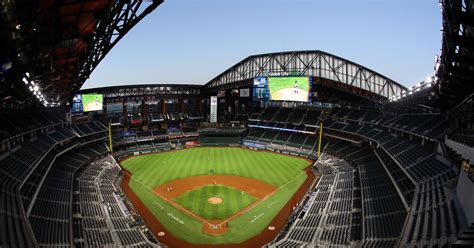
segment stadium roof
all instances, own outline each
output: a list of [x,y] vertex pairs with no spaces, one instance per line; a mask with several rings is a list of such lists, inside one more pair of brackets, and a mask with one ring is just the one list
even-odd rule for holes
[[87,1],[75,0],[61,1],[43,0],[37,1],[18,0],[14,1],[0,1],[0,6],[2,10],[0,36],[0,63],[2,67],[0,74],[0,82],[2,86],[0,92],[0,108],[12,108],[42,103],[47,106],[66,101],[78,90],[103,58],[126,33],[143,18],[161,4],[163,0],[144,1],[140,0],[129,1],[125,0],[91,0]]
[[197,95],[201,93],[202,85],[188,84],[143,84],[139,85],[126,85],[95,88],[85,89],[78,92],[82,94],[93,93],[97,93],[104,94],[105,98],[107,99],[140,98],[145,97],[146,99],[153,100],[157,97],[183,97],[185,98]]
[[442,0],[440,3],[443,21],[441,55],[436,59],[435,68],[435,76],[433,77],[434,87],[428,88],[403,97],[390,105],[392,112],[396,109],[402,111],[420,112],[429,111],[448,111],[454,117],[460,119],[470,119],[474,110],[473,100],[474,86],[473,82],[474,80],[474,0]]
[[442,53],[436,64],[436,73],[438,86],[437,89],[440,99],[440,105],[444,105],[449,109],[454,107],[468,97],[474,90],[474,0],[441,0],[440,4],[442,8],[443,22],[443,28]]
[[327,79],[369,91],[387,99],[400,93],[407,90],[404,86],[372,70],[346,59],[318,50],[310,50],[306,51],[293,51],[252,55],[239,62],[214,78],[206,84],[206,88],[211,88],[223,86],[236,82],[261,76],[282,75],[312,76]]

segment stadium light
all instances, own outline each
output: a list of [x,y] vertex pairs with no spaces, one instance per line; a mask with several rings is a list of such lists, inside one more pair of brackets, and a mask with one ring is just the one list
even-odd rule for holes
[[39,91],[39,89],[38,85],[35,85],[33,88],[34,91],[37,92]]
[[430,83],[432,83],[433,79],[432,81],[432,77],[428,77],[425,81],[425,82]]

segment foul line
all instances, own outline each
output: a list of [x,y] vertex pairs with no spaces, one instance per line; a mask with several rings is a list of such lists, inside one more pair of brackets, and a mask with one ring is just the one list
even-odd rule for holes
[[132,176],[132,174],[125,170],[123,170],[125,174],[127,174],[130,178],[130,179],[135,181],[139,183],[142,187],[157,195],[165,201],[167,202],[179,210],[184,212],[191,216],[203,222],[208,224],[212,224],[205,219],[193,213],[181,206],[177,204],[148,187],[141,182],[136,179]]
[[228,222],[245,213],[249,211],[255,207],[259,205],[265,201],[277,192],[282,188],[287,186],[290,183],[304,174],[307,173],[307,170],[304,170],[304,171],[297,175],[289,181],[279,187],[272,192],[267,195],[266,196],[255,203],[243,209],[227,219],[220,223],[221,224]]
[[[135,181],[139,183],[142,187],[157,195],[162,199],[181,211],[196,219],[208,224],[211,225],[211,224],[216,225],[207,221],[207,220],[176,203],[163,196],[157,192],[156,192],[133,177],[132,174],[125,170],[121,170],[130,177],[130,179]],[[259,205],[265,201],[281,189],[289,184],[299,177],[308,172],[305,170],[293,178],[270,193],[263,198],[253,204],[250,205],[223,221],[218,224],[217,225],[226,223],[249,211],[255,207]],[[159,205],[163,209],[164,207],[160,205],[156,202],[153,203]]]

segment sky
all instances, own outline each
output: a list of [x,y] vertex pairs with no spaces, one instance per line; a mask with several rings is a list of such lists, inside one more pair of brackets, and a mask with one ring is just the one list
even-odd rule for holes
[[109,53],[93,72],[82,88],[91,88],[120,85],[143,84],[204,84],[228,68],[249,56],[255,54],[296,50],[322,50],[355,62],[380,73],[405,86],[412,86],[424,80],[433,73],[434,57],[441,52],[441,13],[438,2],[433,0],[166,0],[133,28]]

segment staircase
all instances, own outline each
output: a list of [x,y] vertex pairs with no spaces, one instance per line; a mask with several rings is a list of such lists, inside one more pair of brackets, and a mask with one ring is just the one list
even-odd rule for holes
[[460,233],[457,240],[453,243],[452,247],[474,247],[474,222],[473,222],[464,230]]

